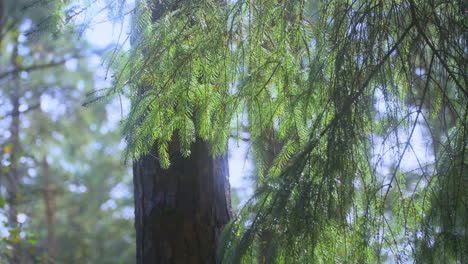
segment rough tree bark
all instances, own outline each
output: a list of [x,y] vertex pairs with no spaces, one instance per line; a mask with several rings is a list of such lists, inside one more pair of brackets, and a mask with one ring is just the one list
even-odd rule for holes
[[134,162],[133,168],[134,178],[135,206],[135,222],[137,241],[137,264],[148,264],[207,264],[216,263],[216,251],[220,234],[224,226],[231,219],[230,190],[228,176],[228,163],[226,155],[216,158],[210,157],[207,144],[198,139],[192,146],[192,155],[187,158],[182,158],[177,141],[172,142],[170,148],[172,165],[167,169],[162,169],[153,153],[145,156]]

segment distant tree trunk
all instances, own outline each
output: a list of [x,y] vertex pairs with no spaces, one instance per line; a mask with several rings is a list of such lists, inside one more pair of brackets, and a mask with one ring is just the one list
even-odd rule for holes
[[[19,152],[19,115],[12,115],[12,121],[10,127],[10,134],[11,132],[10,140],[10,144],[12,144],[11,157],[11,164],[9,170],[9,186],[8,190],[9,194],[9,223],[13,225],[17,225],[17,217],[16,200],[18,192],[19,175],[16,156]],[[11,102],[13,106],[13,112],[19,111],[19,97],[17,97],[15,91],[12,91]]]
[[3,27],[5,20],[4,22],[4,17],[3,15],[5,6],[4,8],[4,5],[3,0],[0,0],[0,43],[2,42],[3,34]]
[[[13,81],[14,85],[10,92],[10,101],[12,105],[12,120],[10,126],[10,133],[11,133],[9,142],[12,144],[12,149],[10,154],[11,158],[11,163],[8,175],[8,204],[9,208],[8,217],[8,222],[11,227],[18,227],[17,217],[18,213],[17,208],[17,201],[19,189],[20,176],[17,159],[20,152],[19,134],[20,124],[20,114],[19,110],[20,102],[20,87],[18,74],[15,74]],[[19,243],[14,243],[13,246],[12,259],[12,263],[22,264],[21,249]],[[11,60],[12,64],[16,67],[18,67],[17,63],[18,51],[18,39],[15,39]]]
[[[268,132],[263,133],[257,140],[256,145],[256,149],[258,150],[258,154],[263,161],[265,165],[265,169],[262,173],[266,175],[273,164],[274,159],[277,155],[281,149],[281,145],[278,141],[275,136],[275,132],[272,127]],[[270,229],[266,229],[261,231],[258,243],[259,250],[257,258],[258,264],[267,264],[272,263],[276,256],[277,246],[273,238],[273,233]],[[257,179],[257,188],[261,188],[264,183]]]
[[46,208],[47,230],[47,248],[49,263],[55,263],[56,251],[55,223],[56,202],[55,197],[55,186],[51,178],[49,167],[46,156],[43,161],[43,172],[45,180],[45,189],[44,196]]
[[206,143],[198,139],[192,146],[190,158],[182,158],[177,140],[173,140],[170,146],[171,159],[172,165],[167,169],[162,169],[156,157],[156,150],[134,162],[133,168],[134,178],[135,212],[135,222],[137,241],[137,264],[216,264],[216,252],[219,238],[223,228],[231,218],[230,189],[228,178],[228,161],[226,155],[216,158],[211,158]]

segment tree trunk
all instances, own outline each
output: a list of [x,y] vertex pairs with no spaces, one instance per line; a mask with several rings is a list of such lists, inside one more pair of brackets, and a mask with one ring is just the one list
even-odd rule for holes
[[[12,145],[12,149],[10,154],[11,158],[11,162],[8,175],[8,204],[9,208],[8,217],[8,222],[11,227],[15,228],[18,226],[17,217],[18,213],[17,206],[19,190],[20,176],[18,165],[18,156],[21,152],[19,135],[20,127],[20,116],[19,111],[20,101],[20,87],[18,74],[16,73],[13,80],[14,86],[10,93],[10,101],[12,105],[12,120],[10,126],[10,131],[11,135],[9,140]],[[17,242],[12,245],[12,263],[16,263],[20,264],[23,263],[21,249],[21,245]],[[18,53],[18,38],[16,38],[14,43],[11,61],[14,66],[18,67],[17,63]]]
[[171,166],[167,169],[162,169],[156,157],[156,150],[134,162],[133,166],[134,180],[135,210],[135,224],[137,240],[137,264],[207,264],[216,263],[216,252],[220,235],[224,226],[231,218],[230,189],[228,177],[228,161],[226,155],[216,158],[212,158],[209,153],[207,145],[199,139],[192,145],[190,157],[184,159],[179,151],[179,143],[175,139],[170,145]]
[[[278,142],[275,136],[275,131],[272,127],[269,131],[264,133],[258,138],[257,147],[260,157],[264,161],[265,165],[265,171],[263,171],[263,175],[267,175],[274,162],[274,159],[282,148],[282,144]],[[273,262],[276,256],[277,248],[277,244],[274,240],[274,236],[273,231],[267,229],[261,231],[258,244],[259,248],[257,259],[259,264],[268,264]],[[264,183],[257,179],[257,188],[261,188]]]
[[56,189],[54,184],[51,178],[50,173],[49,166],[46,158],[44,158],[43,163],[43,170],[45,181],[45,189],[44,196],[46,208],[47,230],[47,250],[49,261],[49,263],[55,263],[56,249],[55,224],[55,220],[56,204],[55,195]]

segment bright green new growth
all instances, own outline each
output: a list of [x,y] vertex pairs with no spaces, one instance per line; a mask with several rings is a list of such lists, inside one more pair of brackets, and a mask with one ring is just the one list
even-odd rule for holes
[[[254,145],[265,131],[274,131],[284,147],[263,179],[267,185],[258,192],[224,234],[219,257],[226,263],[250,263],[255,261],[257,235],[263,230],[274,230],[274,241],[278,244],[275,263],[368,263],[417,261],[423,263],[434,261],[451,262],[462,261],[466,218],[464,190],[468,95],[466,85],[466,20],[461,2],[423,1],[326,1],[317,5],[313,1],[247,0],[226,3],[214,1],[187,1],[155,23],[151,22],[151,1],[139,3],[135,18],[136,37],[130,54],[111,55],[110,64],[118,69],[115,75],[115,91],[131,97],[132,108],[125,124],[125,133],[128,143],[127,155],[132,158],[149,153],[156,141],[162,166],[169,167],[168,143],[178,135],[183,155],[190,156],[190,145],[198,137],[210,144],[214,156],[224,151],[232,123],[239,123],[239,114],[248,111],[248,128]],[[408,172],[401,168],[402,159],[415,152],[410,140],[417,126],[424,126],[428,132],[426,136],[434,149],[434,161],[426,164],[417,159],[418,168]],[[384,158],[378,148],[394,149],[394,166],[385,174],[379,168]],[[385,105],[385,111],[377,111],[375,105]],[[265,164],[258,164],[259,172],[264,171]]]

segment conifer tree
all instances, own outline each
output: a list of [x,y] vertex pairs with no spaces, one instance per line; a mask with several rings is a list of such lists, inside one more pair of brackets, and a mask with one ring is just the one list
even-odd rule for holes
[[[419,261],[462,262],[466,214],[462,193],[466,171],[466,142],[468,95],[466,84],[466,9],[462,2],[397,0],[350,1],[328,0],[317,5],[315,1],[245,0],[221,3],[209,1],[142,1],[137,7],[135,25],[138,35],[131,52],[109,57],[110,66],[116,67],[113,93],[123,93],[133,99],[133,107],[125,122],[128,157],[143,161],[155,154],[162,168],[174,169],[179,163],[174,152],[193,158],[192,146],[202,139],[213,158],[224,153],[231,122],[248,107],[249,131],[262,145],[261,136],[274,129],[282,146],[265,176],[265,183],[224,233],[219,255],[222,263],[249,263],[258,256],[255,245],[264,230],[274,230],[272,239],[279,245],[270,263],[369,263]],[[412,142],[416,128],[426,128],[437,159],[422,161]],[[388,157],[391,152],[393,166],[386,172],[379,169]],[[413,156],[415,168],[407,172],[401,163]],[[165,8],[172,3],[177,8]]]

